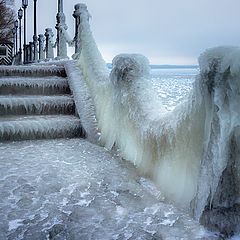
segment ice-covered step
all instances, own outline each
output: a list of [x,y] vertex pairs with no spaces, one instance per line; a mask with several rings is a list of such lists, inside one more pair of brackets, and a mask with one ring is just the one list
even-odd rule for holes
[[63,94],[69,94],[70,92],[69,86],[68,83],[67,78],[55,76],[50,76],[46,77],[1,77],[0,80],[0,94],[2,95],[13,94],[35,95],[40,94],[44,95]]
[[65,69],[63,66],[55,65],[33,65],[31,66],[6,66],[0,67],[0,75],[1,77],[6,76],[23,76],[28,77],[26,76],[36,77],[53,76],[57,76],[66,77],[66,74]]
[[80,119],[74,116],[70,115],[43,115],[41,116],[12,116],[0,117],[0,141],[19,140],[37,139],[60,138],[68,138],[79,137],[84,136],[84,133],[80,123]]
[[15,115],[20,114],[18,115],[30,114],[34,115],[35,114],[39,115],[40,114],[75,114],[75,104],[72,95],[56,95],[52,96],[30,95],[4,95],[0,97],[0,115]]

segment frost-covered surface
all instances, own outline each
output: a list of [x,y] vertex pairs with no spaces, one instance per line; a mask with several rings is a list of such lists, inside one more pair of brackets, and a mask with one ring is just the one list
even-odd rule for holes
[[239,133],[239,107],[240,97],[239,76],[240,68],[239,64],[240,52],[239,48],[225,47],[209,50],[199,58],[201,74],[196,78],[192,91],[184,101],[176,107],[166,107],[166,103],[154,93],[149,74],[149,65],[147,59],[140,55],[119,55],[113,61],[113,66],[110,82],[106,72],[103,68],[103,62],[92,36],[87,19],[87,14],[83,16],[82,27],[82,50],[79,63],[83,70],[84,76],[93,97],[96,108],[96,114],[103,144],[110,150],[114,146],[120,149],[121,155],[135,164],[146,174],[154,179],[166,197],[188,208],[191,206],[197,219],[201,218],[202,223],[215,230],[219,230],[226,235],[239,231],[240,216],[239,212],[240,186],[239,171],[239,150],[240,146]]
[[70,137],[81,136],[82,132],[80,121],[77,117],[69,115],[43,115],[39,116],[33,115],[26,115],[12,116],[6,115],[8,116],[0,116],[0,141],[7,140],[15,140],[30,139],[47,138]]
[[26,76],[49,76],[54,75],[61,76],[65,76],[65,70],[63,66],[59,66],[58,64],[54,65],[55,64],[49,64],[43,65],[37,64],[39,65],[23,66],[17,66],[19,67],[13,66],[0,66],[0,75],[1,77],[6,76],[17,76],[21,75]]
[[55,76],[51,76],[53,77],[42,78],[26,77],[5,77],[1,79],[0,80],[0,87],[5,86],[23,86],[28,87],[32,86],[36,87],[40,87],[59,86],[64,87],[68,81],[64,78],[59,77]]
[[77,65],[76,61],[69,61],[64,64],[68,78],[68,80],[71,90],[73,94],[74,100],[78,114],[80,117],[81,124],[83,127],[86,133],[86,137],[90,142],[97,143],[99,139],[97,125],[95,109],[95,107],[88,88],[82,74],[82,72],[77,66]]
[[[198,133],[200,127],[197,123],[202,119],[201,114],[191,108],[191,102],[189,103],[188,110],[177,110],[171,119],[161,120],[168,115],[169,111],[154,93],[153,88],[149,76],[149,64],[147,59],[139,55],[129,55],[119,57],[114,60],[114,67],[112,71],[111,82],[105,64],[93,38],[88,21],[88,13],[83,11],[81,15],[81,38],[82,48],[79,63],[93,99],[96,109],[96,115],[101,135],[101,142],[110,150],[114,145],[119,148],[123,157],[133,162],[145,173],[153,177],[160,186],[165,195],[174,200],[182,204],[188,204],[193,197],[196,190],[198,170],[199,170],[201,145],[195,143],[201,141],[203,136]],[[193,142],[189,141],[191,136],[198,139]]]
[[239,106],[240,102],[240,66],[239,62],[240,56],[240,47],[220,47],[218,48],[210,49],[201,55],[199,59],[201,73],[200,80],[206,115],[204,129],[204,150],[201,162],[201,166],[196,197],[193,203],[193,207],[195,215],[204,224],[209,226],[213,229],[220,229],[227,235],[240,231],[240,142],[240,110]]
[[[123,157],[130,160],[140,168],[142,172],[151,176],[158,184],[167,197],[181,204],[189,207],[189,203],[193,197],[196,189],[198,172],[200,159],[201,146],[193,142],[189,142],[190,137],[201,138],[204,136],[198,134],[199,128],[197,122],[201,119],[197,113],[190,120],[185,112],[177,109],[172,118],[168,118],[169,110],[166,104],[161,100],[156,92],[149,75],[149,65],[147,59],[140,55],[121,55],[114,59],[111,77],[112,82],[106,80],[104,83],[91,78],[86,80],[90,81],[89,86],[94,96],[99,127],[101,131],[101,141],[109,150],[115,145],[119,148]],[[188,123],[196,121],[196,126]],[[179,124],[182,128],[176,128]],[[198,153],[198,159],[195,158]]]
[[240,71],[240,48],[228,47],[222,47],[209,50],[199,58],[200,72],[189,95],[184,100],[180,99],[175,100],[183,102],[176,107],[167,107],[165,102],[152,91],[154,87],[150,81],[148,60],[143,55],[130,54],[120,55],[114,58],[110,80],[103,60],[92,35],[88,21],[89,15],[85,9],[81,13],[80,35],[82,47],[79,59],[79,63],[96,108],[96,117],[101,135],[101,142],[109,149],[115,147],[119,149],[122,156],[137,165],[143,172],[154,179],[166,197],[184,206],[193,210],[195,217],[211,229],[218,230],[227,236],[239,231],[240,227],[240,207],[239,203],[240,195],[239,161],[240,137],[239,121],[240,85],[239,75]]
[[80,29],[81,35],[80,33],[81,39],[81,53],[79,57],[79,63],[83,71],[84,76],[89,79],[93,79],[100,82],[103,81],[103,82],[108,79],[109,73],[108,68],[107,70],[106,64],[102,57],[101,53],[99,51],[95,41],[92,34],[89,23],[89,13],[83,9],[80,16],[81,20],[79,27]]
[[[39,93],[44,94],[48,94],[51,90],[51,93],[66,92],[66,91],[68,87],[67,79],[65,78],[54,76],[51,76],[42,78],[33,77],[4,77],[0,78],[0,94],[8,94],[6,93],[12,94],[19,91],[21,89],[23,93],[26,92],[36,94],[39,89]],[[43,91],[46,90],[46,92]]]
[[[104,119],[100,121],[102,138],[106,146],[110,148],[115,144],[120,149],[122,156],[134,162],[144,172],[153,177],[158,184],[164,195],[180,204],[185,204],[188,208],[192,199],[194,199],[191,205],[196,217],[204,224],[214,230],[219,230],[226,235],[230,235],[234,232],[238,232],[240,219],[239,208],[239,165],[239,110],[238,106],[240,101],[239,94],[240,90],[239,83],[238,70],[235,65],[231,68],[232,61],[226,65],[228,59],[234,55],[231,51],[217,55],[218,49],[212,49],[200,58],[200,66],[201,74],[197,77],[192,90],[188,98],[171,112],[167,111],[163,102],[155,97],[149,83],[149,77],[146,71],[147,63],[143,56],[135,55],[119,55],[113,61],[113,69],[111,73],[111,84],[108,91],[113,93],[109,101],[109,108],[102,108]],[[205,64],[202,69],[201,63],[209,62],[211,71],[206,70]],[[98,91],[99,98],[107,98]],[[101,86],[96,82],[97,87]]]
[[1,141],[48,138],[58,138],[77,137],[84,136],[84,132],[81,126],[80,120],[75,113],[75,105],[73,97],[71,94],[64,66],[64,61],[28,66],[0,67],[0,72],[4,73],[0,78],[0,141]]
[[[229,70],[232,76],[237,76],[240,72],[240,49],[239,47],[229,46],[220,46],[222,47],[218,47],[206,50],[199,58],[199,62],[201,71],[203,73],[207,73],[212,71],[213,69],[212,68],[214,64],[218,64],[218,73],[222,73],[222,74]],[[221,80],[220,78],[219,81]]]
[[[85,113],[90,116],[90,123],[94,126],[94,130],[99,131],[96,127],[95,119],[98,117],[97,121],[101,121],[103,119],[100,117],[102,113],[102,106],[108,106],[109,94],[108,88],[109,80],[109,71],[106,66],[106,64],[102,57],[101,53],[99,51],[95,41],[92,34],[89,23],[89,18],[90,16],[86,8],[82,7],[80,10],[80,20],[79,29],[80,35],[81,49],[78,58],[78,64],[82,72],[81,76],[77,78],[81,81],[82,74],[86,83],[81,85],[86,89],[87,95],[86,95],[88,99],[87,103],[89,107],[89,110],[85,109]],[[98,92],[101,92],[101,96],[105,96],[105,98],[99,98]]]
[[37,96],[31,95],[1,95],[0,98],[0,113],[3,114],[29,114],[33,113],[38,114],[43,114],[66,113],[72,113],[74,108],[74,102],[72,97],[68,95],[43,96],[35,95]]
[[101,148],[86,141],[78,139],[65,140],[29,141],[24,142],[0,143],[0,220],[0,239],[36,239],[40,240],[45,239],[140,239],[218,239],[207,232],[187,215],[174,207],[161,201],[161,195],[152,182],[140,176],[132,165]]
[[[170,113],[163,101],[155,96],[149,76],[149,72],[144,71],[148,67],[148,63],[143,56],[135,55],[119,55],[113,61],[113,69],[111,73],[111,78],[113,90],[112,99],[110,101],[112,105],[107,118],[111,119],[114,114],[114,126],[111,130],[115,135],[113,140],[121,150],[125,158],[134,162],[145,173],[150,175],[158,184],[165,195],[169,198],[187,207],[195,192],[198,172],[199,155],[202,149],[196,142],[203,136],[196,134],[200,130],[196,123],[201,119],[197,112],[191,108],[191,102],[183,108],[176,108],[174,113]],[[189,141],[192,136],[196,141]],[[146,74],[138,74],[143,71]],[[114,109],[113,114],[111,109]],[[188,117],[191,113],[191,118]],[[107,135],[106,139],[110,138]]]

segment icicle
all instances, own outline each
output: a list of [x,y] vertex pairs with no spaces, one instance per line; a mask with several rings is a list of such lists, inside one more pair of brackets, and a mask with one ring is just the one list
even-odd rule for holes
[[17,140],[18,138],[25,139],[31,139],[44,137],[45,138],[52,138],[60,136],[64,136],[68,137],[73,136],[78,136],[81,134],[80,123],[79,119],[73,116],[59,115],[47,115],[43,116],[19,116],[8,118],[0,121],[0,136],[2,141],[2,138],[12,140]]
[[33,113],[38,114],[50,114],[59,112],[62,113],[70,113],[73,111],[74,107],[74,102],[72,97],[66,96],[34,96],[28,95],[30,96],[23,96],[25,97],[17,96],[0,96],[0,111],[1,115],[8,114],[29,114]]

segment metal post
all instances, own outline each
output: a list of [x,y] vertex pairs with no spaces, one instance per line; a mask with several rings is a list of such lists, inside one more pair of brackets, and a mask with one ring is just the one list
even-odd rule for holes
[[26,62],[26,7],[22,8],[24,9],[24,42],[23,49],[24,55],[23,53],[24,57],[24,65]]
[[22,0],[22,6],[24,13],[24,42],[23,49],[24,55],[23,53],[24,57],[24,64],[26,64],[26,9],[28,5],[28,0]]
[[34,47],[34,43],[33,42],[29,42],[29,63],[32,63],[33,61],[33,57]]
[[58,13],[63,12],[63,0],[58,0]]
[[28,64],[29,62],[29,44],[26,44],[25,47],[25,63]]
[[16,31],[15,26],[12,30],[13,38],[14,47],[13,52],[13,56],[15,56],[16,52],[16,39],[15,34],[16,36]]
[[36,62],[38,58],[38,56],[37,51],[38,53],[37,46],[38,41],[37,34],[37,15],[36,17],[37,13],[36,14],[37,10],[36,6],[37,0],[34,0],[34,32],[33,39],[34,47],[34,51],[33,58],[34,62]]
[[44,35],[43,34],[39,34],[39,39],[38,37],[39,45],[39,59],[40,61],[44,59],[45,58],[44,53]]
[[21,22],[23,14],[23,11],[21,7],[18,11],[19,27],[19,41],[20,45],[19,50],[19,64],[22,64],[22,38],[21,31],[22,33]]
[[80,12],[81,4],[76,4],[74,7],[75,11],[74,9],[73,17],[75,18],[75,35],[74,39],[75,45],[75,53],[76,55],[79,51],[80,49],[80,38],[79,34],[80,34],[79,30],[80,20]]
[[56,17],[57,21],[56,27],[57,31],[57,58],[55,59],[59,59],[68,58],[67,55],[67,44],[63,31],[67,30],[67,26],[65,23],[65,15],[63,12],[63,0],[58,0],[58,12]]
[[17,55],[18,47],[18,20],[15,21],[15,26],[16,36],[15,34],[16,40],[15,39],[16,42],[16,50],[15,54]]
[[52,59],[54,58],[53,45],[54,45],[53,42],[53,37],[54,35],[51,28],[47,28],[45,31],[47,32],[45,32],[46,42],[45,50],[46,52],[46,60]]

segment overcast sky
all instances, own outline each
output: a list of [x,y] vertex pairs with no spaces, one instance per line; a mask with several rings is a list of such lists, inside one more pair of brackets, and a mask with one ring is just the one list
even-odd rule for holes
[[[107,62],[111,62],[112,58],[119,53],[141,53],[148,57],[151,63],[156,64],[196,64],[199,54],[207,48],[222,45],[240,45],[240,0],[100,0],[84,0],[92,17],[91,22],[91,28],[98,46],[104,58]],[[57,0],[38,0],[38,33],[44,33],[44,29],[48,27],[55,28],[57,5]],[[67,24],[69,28],[69,34],[73,37],[74,21],[72,15],[74,4],[79,3],[79,0],[64,0],[64,8]],[[28,15],[28,42],[33,33],[33,14],[32,10],[33,0],[29,0]],[[21,0],[16,0],[16,8],[20,7]]]

